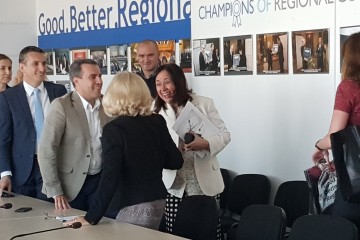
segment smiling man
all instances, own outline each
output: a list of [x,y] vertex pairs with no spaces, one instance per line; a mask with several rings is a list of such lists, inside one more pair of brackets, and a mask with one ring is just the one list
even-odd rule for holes
[[156,42],[151,40],[145,40],[141,42],[140,42],[137,47],[137,55],[138,61],[141,67],[141,71],[139,74],[144,80],[146,83],[150,91],[153,98],[155,98],[157,95],[155,84],[155,79],[154,74],[157,69],[159,66],[159,52],[158,47]]
[[45,52],[40,48],[33,46],[27,46],[19,53],[19,69],[23,76],[22,82],[16,86],[5,91],[0,94],[0,168],[1,177],[0,184],[0,193],[4,190],[13,191],[17,193],[40,199],[46,199],[45,195],[41,193],[42,182],[37,159],[37,149],[41,131],[43,118],[48,112],[50,102],[66,93],[66,90],[64,86],[45,81],[46,75],[46,59]]
[[95,61],[90,59],[78,59],[71,64],[69,72],[70,78],[75,90],[56,100],[51,104],[49,113],[44,122],[44,134],[40,142],[39,153],[39,162],[40,168],[43,178],[43,193],[54,199],[56,209],[66,209],[71,207],[87,211],[93,201],[100,177],[102,168],[101,155],[101,145],[100,140],[103,126],[110,120],[105,114],[101,105],[101,90],[103,85],[101,72],[99,67]]

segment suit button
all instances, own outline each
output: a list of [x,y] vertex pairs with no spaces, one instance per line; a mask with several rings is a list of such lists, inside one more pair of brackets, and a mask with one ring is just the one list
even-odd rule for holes
[[91,156],[89,155],[85,156],[89,158]]

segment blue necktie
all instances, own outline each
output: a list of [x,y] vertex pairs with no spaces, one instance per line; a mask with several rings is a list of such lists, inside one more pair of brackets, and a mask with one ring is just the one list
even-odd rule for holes
[[41,101],[40,96],[39,96],[41,92],[40,89],[36,88],[33,93],[34,95],[35,114],[35,125],[37,137],[38,142],[40,137],[43,125],[44,117],[42,105]]

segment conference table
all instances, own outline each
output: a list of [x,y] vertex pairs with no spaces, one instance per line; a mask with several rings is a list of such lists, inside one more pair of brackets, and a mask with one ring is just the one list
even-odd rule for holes
[[[63,227],[63,223],[55,218],[56,216],[61,217],[68,217],[84,215],[84,212],[76,209],[59,210],[53,209],[55,204],[24,196],[15,194],[15,197],[7,198],[0,198],[0,206],[6,203],[12,203],[12,209],[6,209],[0,208],[0,240],[8,240],[17,235],[41,231]],[[130,224],[117,222],[115,220],[104,217],[97,225],[91,225],[83,226],[78,229],[66,228],[20,237],[14,239],[31,240],[43,240],[47,239],[58,240],[71,240],[76,239],[83,240],[108,240],[112,239],[131,240],[177,240],[186,239],[177,236],[153,230]],[[32,210],[27,212],[14,212],[21,207],[32,207]]]

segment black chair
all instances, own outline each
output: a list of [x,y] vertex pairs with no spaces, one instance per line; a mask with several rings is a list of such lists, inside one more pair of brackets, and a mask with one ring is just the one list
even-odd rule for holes
[[282,208],[285,212],[287,220],[287,225],[290,229],[294,222],[298,217],[309,214],[310,192],[309,186],[306,181],[287,181],[280,184],[276,193],[274,201],[274,205]]
[[172,234],[183,237],[195,240],[216,240],[217,229],[218,221],[218,211],[216,201],[214,197],[199,195],[195,196],[190,196],[183,199],[179,205],[177,215],[175,221],[173,225],[173,230]]
[[356,227],[353,223],[346,219],[340,217],[336,217],[327,215],[308,215],[300,217],[294,222],[290,236],[289,240],[358,240],[358,231]]
[[227,200],[228,190],[230,186],[231,181],[229,171],[226,169],[221,168],[220,170],[223,178],[224,184],[225,186],[223,191],[220,195],[220,199],[219,204],[220,202],[220,208],[222,211],[223,212],[225,211],[227,204]]
[[227,235],[227,240],[282,240],[284,236],[286,225],[286,217],[284,211],[280,207],[268,205],[251,205],[244,210],[236,226],[234,224]]
[[268,204],[271,186],[269,179],[265,175],[257,174],[243,174],[236,176],[230,185],[229,190],[227,197],[227,207],[228,211],[227,215],[222,215],[220,218],[222,233],[227,233],[231,226],[239,220],[233,217],[237,215],[241,215],[243,210],[247,207],[251,205],[258,204]]

